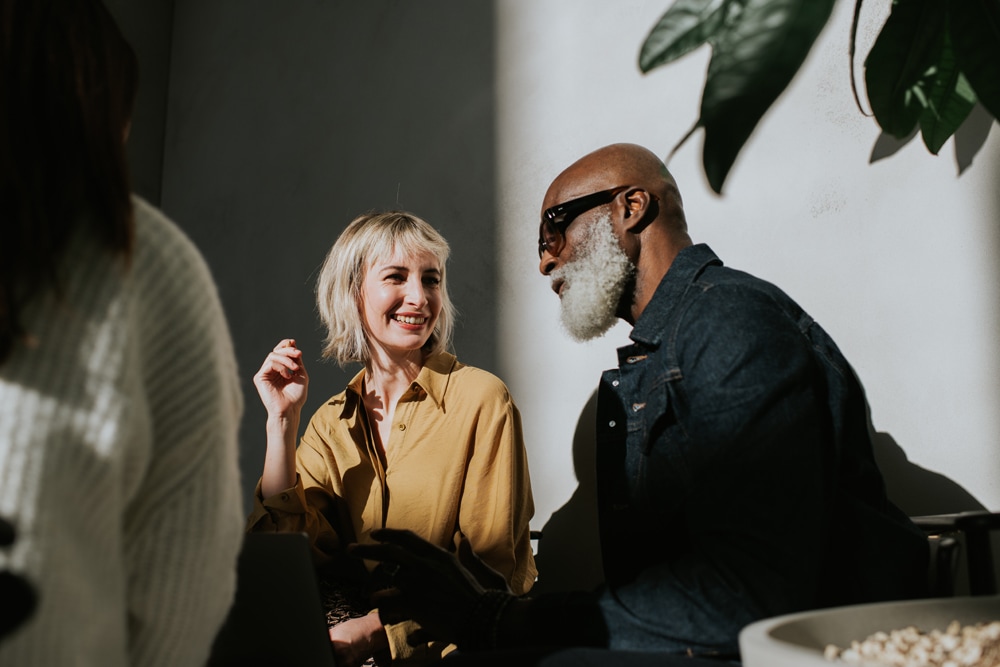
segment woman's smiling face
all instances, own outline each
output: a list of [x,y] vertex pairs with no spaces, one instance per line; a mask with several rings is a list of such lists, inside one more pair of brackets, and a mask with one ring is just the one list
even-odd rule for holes
[[442,308],[441,289],[442,269],[437,259],[430,251],[407,255],[397,250],[390,257],[377,259],[367,270],[362,286],[361,305],[370,345],[380,347],[391,353],[408,352],[421,349],[432,333]]

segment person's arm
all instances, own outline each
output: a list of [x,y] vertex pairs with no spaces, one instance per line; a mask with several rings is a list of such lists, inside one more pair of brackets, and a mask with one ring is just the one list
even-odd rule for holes
[[531,548],[529,523],[534,511],[534,507],[520,415],[505,386],[497,379],[491,377],[490,390],[475,430],[475,439],[460,502],[459,527],[475,554],[493,569],[502,574],[513,592],[520,595],[526,593],[532,586],[537,573]]
[[145,411],[147,428],[135,436],[127,474],[126,509],[121,521],[125,569],[120,593],[127,605],[129,664],[154,667],[205,664],[215,636],[231,604],[235,588],[237,554],[241,544],[242,507],[238,461],[238,429],[243,406],[234,352],[220,302],[207,267],[191,243],[158,213],[140,201],[136,207],[138,238],[133,272],[136,338],[133,358],[141,384],[134,387],[132,410]]
[[302,358],[302,352],[297,348],[293,339],[283,339],[269,354],[254,377],[254,384],[267,413],[265,462],[261,482],[261,495],[267,498],[292,488],[296,481],[295,454],[301,411],[307,397],[308,377]]
[[265,462],[261,478],[254,492],[253,507],[247,522],[247,531],[308,533],[317,564],[325,563],[340,546],[337,532],[324,515],[336,501],[332,496],[332,477],[339,477],[338,471],[330,469],[333,462],[329,455],[329,443],[312,422],[298,448],[297,439],[302,409],[307,397],[309,379],[303,360],[303,354],[292,339],[283,339],[268,355],[254,377],[254,384],[267,413]]
[[389,652],[389,640],[381,620],[377,612],[373,612],[364,616],[347,620],[330,627],[328,631],[338,667],[358,667],[368,659],[374,656],[378,664],[387,664],[391,659]]
[[377,594],[380,618],[386,625],[412,619],[421,625],[421,637],[455,644],[462,651],[533,646],[580,645],[606,645],[606,633],[595,595],[591,593],[553,593],[534,599],[515,595],[487,582],[500,574],[483,569],[488,567],[467,547],[460,547],[457,555],[440,548],[406,530],[383,529],[371,533],[381,543],[352,545],[349,550],[356,556],[383,562],[394,575],[394,588]]
[[311,419],[294,454],[295,477],[292,485],[266,497],[262,491],[262,481],[258,482],[253,497],[253,507],[246,521],[246,532],[303,532],[308,534],[316,566],[324,566],[340,559],[345,544],[353,539],[353,530],[343,494],[343,475],[335,452],[341,435],[338,430],[340,426],[335,417],[331,420],[329,412],[322,408]]

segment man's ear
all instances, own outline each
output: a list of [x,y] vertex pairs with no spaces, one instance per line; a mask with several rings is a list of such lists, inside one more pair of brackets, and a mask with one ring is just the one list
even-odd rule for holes
[[625,192],[621,198],[623,209],[623,229],[632,233],[639,233],[656,217],[654,199],[646,190],[639,188],[631,188]]

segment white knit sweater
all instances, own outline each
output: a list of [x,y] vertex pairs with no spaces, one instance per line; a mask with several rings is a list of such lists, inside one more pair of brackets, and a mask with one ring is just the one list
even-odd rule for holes
[[182,232],[155,209],[136,197],[136,251],[129,269],[81,235],[72,239],[66,255],[62,297],[47,293],[30,304],[25,320],[33,344],[18,346],[0,369],[0,515],[13,522],[19,534],[13,547],[0,548],[0,567],[24,575],[40,595],[35,613],[19,630],[0,640],[0,665],[5,667],[118,666],[195,666],[205,663],[213,639],[231,603],[235,584],[235,561],[241,540],[242,513],[237,454],[237,432],[242,403],[232,344],[214,283],[200,254]]

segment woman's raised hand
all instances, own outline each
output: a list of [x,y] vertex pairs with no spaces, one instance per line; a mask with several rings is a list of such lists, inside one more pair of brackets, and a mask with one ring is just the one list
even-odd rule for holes
[[294,339],[283,339],[268,355],[253,379],[256,389],[270,417],[297,417],[306,400],[308,387],[308,375],[302,360],[302,351],[296,347]]

